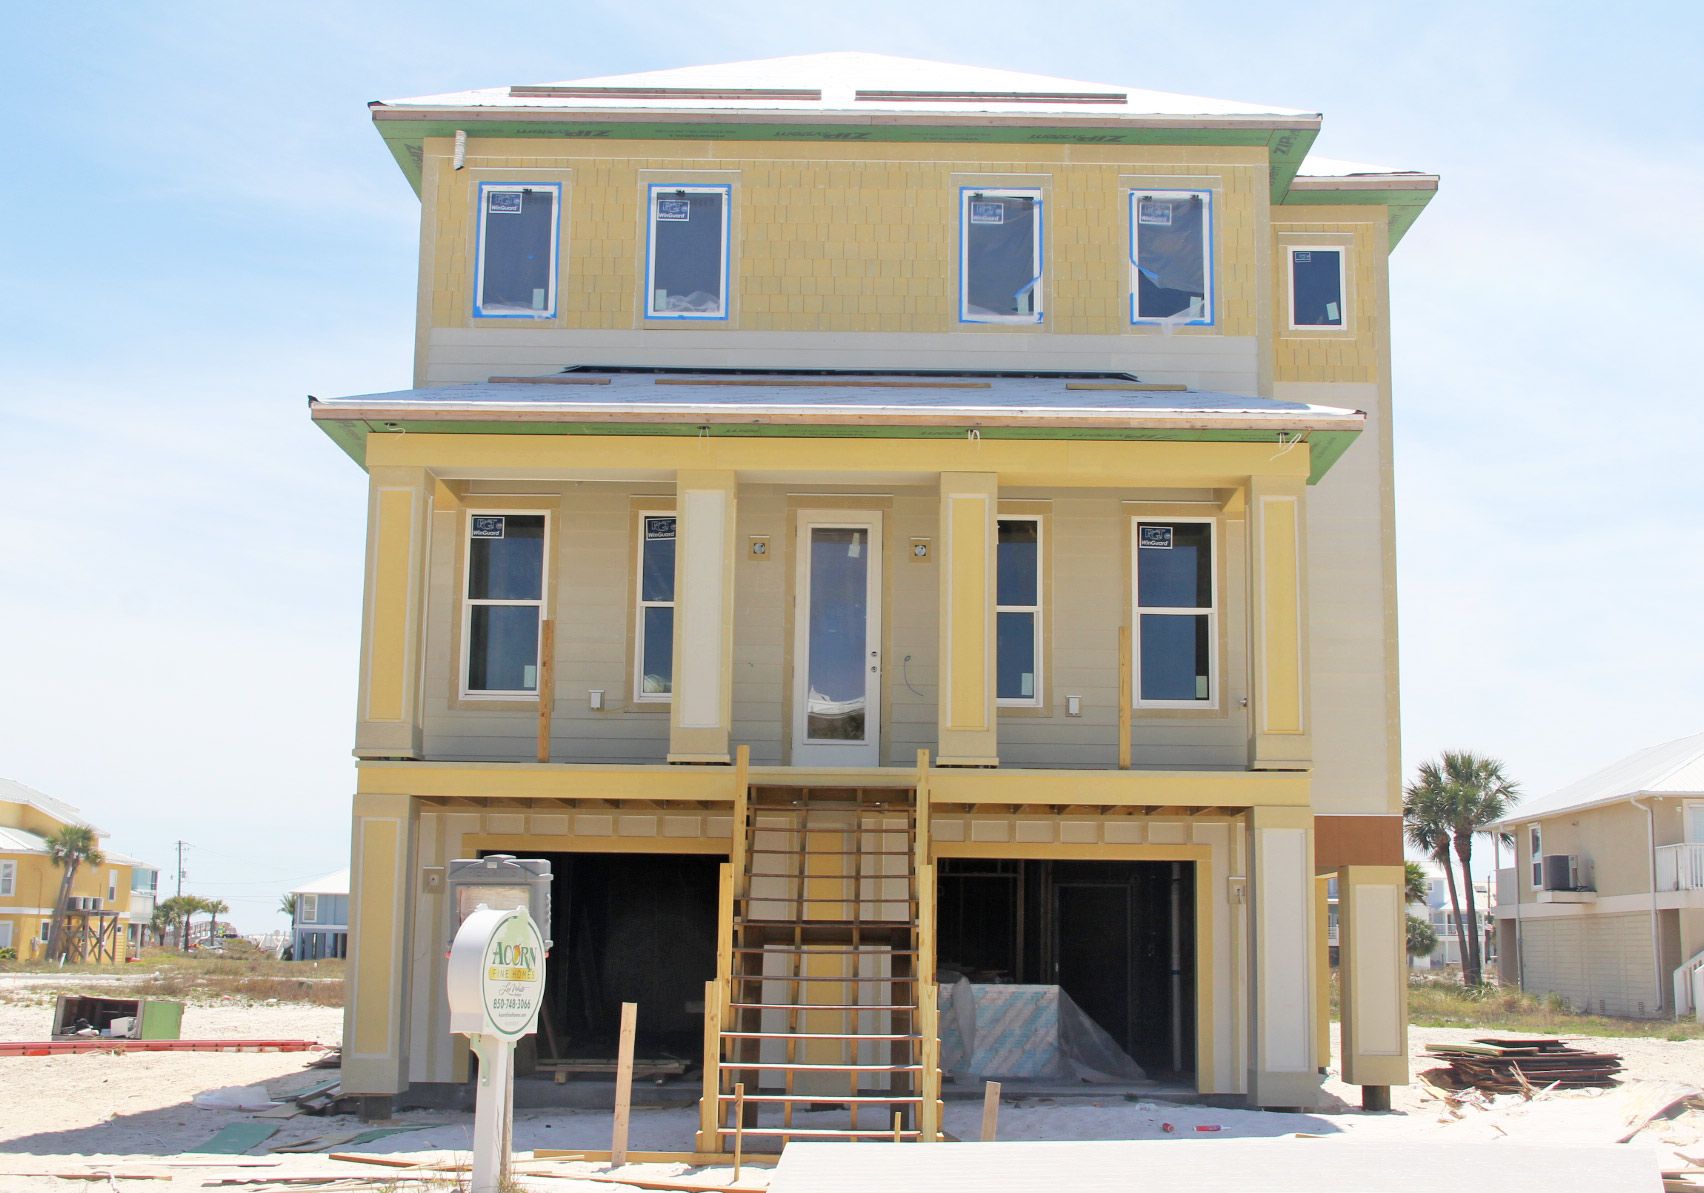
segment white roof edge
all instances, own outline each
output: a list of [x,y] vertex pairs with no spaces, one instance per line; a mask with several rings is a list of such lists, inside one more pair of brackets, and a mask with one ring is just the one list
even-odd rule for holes
[[289,894],[348,894],[350,890],[350,868],[346,867],[329,873],[290,889]]

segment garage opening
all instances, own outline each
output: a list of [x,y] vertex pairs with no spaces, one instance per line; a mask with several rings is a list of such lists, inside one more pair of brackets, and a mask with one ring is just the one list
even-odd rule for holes
[[1196,1041],[1195,870],[1194,863],[944,859],[938,864],[937,965],[943,984],[960,974],[973,983],[1057,985],[1153,1078],[1183,1079],[1193,1074]]
[[552,862],[553,949],[549,961],[538,1043],[540,1060],[607,1061],[617,1057],[622,1002],[638,1003],[635,1056],[647,1060],[675,1059],[692,1068],[702,1064],[704,984],[715,977],[719,855],[580,853],[534,853]]

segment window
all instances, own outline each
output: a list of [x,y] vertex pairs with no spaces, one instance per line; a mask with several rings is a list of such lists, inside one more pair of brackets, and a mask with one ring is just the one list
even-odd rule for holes
[[1290,278],[1290,325],[1292,329],[1341,329],[1346,327],[1344,264],[1345,250],[1339,247],[1293,247],[1288,250]]
[[0,921],[0,949],[13,947],[13,936],[14,928],[11,921]]
[[996,694],[999,704],[1017,706],[1041,706],[1041,562],[1040,549],[1041,523],[1039,517],[1002,518],[997,519],[997,683]]
[[1131,191],[1130,199],[1131,322],[1204,325],[1213,323],[1211,228],[1211,193],[1204,191]]
[[39,937],[39,941],[45,944],[49,940],[51,931],[51,920],[42,920],[40,924]]
[[1691,844],[1704,844],[1704,802],[1687,802],[1684,806],[1684,842]]
[[643,514],[640,519],[641,533],[638,556],[635,669],[635,699],[644,702],[667,702],[671,697],[676,553],[676,515],[668,514]]
[[1529,855],[1531,887],[1536,890],[1543,888],[1542,848],[1541,828],[1535,824],[1529,827]]
[[109,870],[108,878],[107,899],[109,903],[115,903],[117,898],[118,882],[118,874],[117,870]]
[[1137,627],[1133,639],[1136,704],[1159,708],[1214,708],[1217,702],[1215,565],[1212,522],[1198,519],[1140,520],[1135,521],[1134,584]]
[[650,185],[649,192],[646,317],[664,319],[723,319],[727,318],[728,237],[731,196],[730,186],[694,186]]
[[1042,195],[1039,190],[1006,190],[961,188],[960,235],[960,320],[967,322],[1040,323],[1043,318],[1042,293],[1043,252]]
[[9,897],[15,895],[16,881],[16,862],[10,861],[0,861],[0,897]]
[[306,923],[316,922],[318,918],[318,895],[305,893],[298,896],[297,915],[297,920]]
[[547,516],[541,513],[470,513],[464,619],[465,695],[535,696],[537,689],[541,626],[545,601],[545,542]]
[[550,318],[556,315],[559,229],[560,184],[516,184],[480,183],[478,190],[478,234],[475,271],[474,316],[486,318]]

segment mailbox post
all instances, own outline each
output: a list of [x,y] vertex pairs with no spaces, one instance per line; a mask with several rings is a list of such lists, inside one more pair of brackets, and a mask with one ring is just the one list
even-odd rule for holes
[[544,984],[545,941],[525,908],[495,909],[481,905],[464,918],[449,952],[447,988],[451,1032],[468,1035],[479,1066],[470,1193],[495,1193],[508,1177],[510,1167],[513,1100],[513,1048],[516,1040],[536,1031]]

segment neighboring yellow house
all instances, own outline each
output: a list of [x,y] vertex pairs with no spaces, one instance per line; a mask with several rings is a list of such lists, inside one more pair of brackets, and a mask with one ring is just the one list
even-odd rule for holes
[[134,951],[130,929],[133,860],[111,852],[103,843],[107,834],[82,817],[78,809],[14,781],[0,778],[0,948],[14,948],[21,959],[41,959],[45,954],[50,922],[64,872],[49,859],[46,838],[70,824],[93,828],[106,860],[100,866],[80,865],[73,884],[67,930],[78,938],[70,947],[90,960],[121,961]]
[[[555,939],[541,1058],[613,1056],[621,1001],[638,1001],[640,1055],[705,1066],[699,1149],[724,1147],[737,1082],[759,1134],[889,1135],[896,1110],[910,1138],[937,1139],[942,1089],[1086,1063],[1059,1039],[1072,1002],[1152,1078],[1266,1107],[1316,1104],[1329,1043],[1326,882],[1341,893],[1344,1073],[1377,1106],[1408,1079],[1386,260],[1437,186],[1434,176],[1308,159],[1318,114],[872,55],[829,54],[380,102],[372,117],[423,204],[414,389],[313,402],[312,417],[370,475],[343,1086],[376,1112],[467,1078],[467,1049],[447,1032],[443,946],[456,928],[444,876],[450,860],[500,851],[552,861]],[[1021,1016],[1034,1053],[980,1056],[962,1026],[1002,1008]]]

